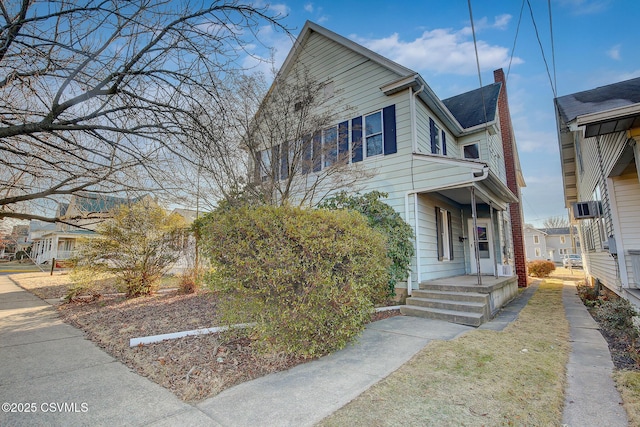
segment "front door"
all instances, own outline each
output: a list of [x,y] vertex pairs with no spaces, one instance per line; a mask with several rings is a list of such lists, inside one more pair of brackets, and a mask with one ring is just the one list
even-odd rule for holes
[[[477,219],[478,239],[480,266],[481,274],[492,275],[494,274],[494,253],[492,232],[489,219]],[[473,225],[473,220],[468,221],[470,256],[471,262],[471,274],[476,274],[477,271],[474,240]]]

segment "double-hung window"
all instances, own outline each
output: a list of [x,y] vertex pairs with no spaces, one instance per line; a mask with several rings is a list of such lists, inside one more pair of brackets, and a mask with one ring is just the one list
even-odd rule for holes
[[533,238],[534,245],[535,244],[539,244],[539,242],[540,244],[539,237],[538,235],[534,235]]
[[379,111],[364,117],[365,123],[364,127],[365,131],[364,139],[365,137],[366,157],[370,157],[383,154],[383,135],[382,116],[382,112]]
[[337,126],[336,126],[323,130],[323,167],[328,167],[332,165],[336,162],[338,153],[338,130]]
[[480,156],[479,143],[475,142],[476,143],[468,144],[463,146],[463,155],[465,159],[480,159]]

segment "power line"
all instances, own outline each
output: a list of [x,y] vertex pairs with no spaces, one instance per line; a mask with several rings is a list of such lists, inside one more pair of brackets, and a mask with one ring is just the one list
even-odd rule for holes
[[525,3],[525,0],[523,0],[522,3],[519,16],[516,32],[509,62],[509,64],[506,77],[506,81],[508,81],[511,66],[515,51],[516,44],[522,19],[522,16]]
[[[552,54],[553,77],[554,81],[554,87],[557,92],[557,76],[556,71],[555,54],[554,41],[553,32],[552,17],[551,4],[551,0],[548,0],[549,21],[550,29],[551,46]],[[555,90],[554,93],[555,95]]]
[[474,47],[476,59],[477,70],[479,79],[480,89],[483,106],[485,129],[487,126],[487,114],[485,102],[484,93],[482,82],[481,71],[479,61],[479,57],[476,37],[473,17],[471,4],[471,0],[468,0],[468,6],[471,24],[472,34],[474,43]]
[[537,40],[540,47],[543,59],[549,80],[550,84],[554,97],[557,97],[557,93],[551,75],[548,64],[540,38],[537,26],[530,1],[531,0],[527,0],[527,2],[531,17],[532,21],[535,31]]

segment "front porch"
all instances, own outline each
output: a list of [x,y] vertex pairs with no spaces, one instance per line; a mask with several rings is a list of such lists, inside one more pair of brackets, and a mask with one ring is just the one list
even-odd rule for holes
[[478,326],[494,317],[497,312],[517,295],[518,289],[518,276],[501,277],[489,276],[480,276],[481,285],[477,275],[464,275],[425,281],[420,283],[419,289],[412,291],[412,295],[406,300],[406,305],[400,308],[402,314],[436,319],[473,326]]

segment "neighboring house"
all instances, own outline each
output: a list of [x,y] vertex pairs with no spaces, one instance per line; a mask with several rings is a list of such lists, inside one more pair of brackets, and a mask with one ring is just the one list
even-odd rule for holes
[[[190,233],[188,228],[187,228],[182,236],[182,244],[183,252],[179,258],[167,273],[176,275],[185,273],[194,268],[196,261],[196,240],[192,233]],[[187,227],[191,227],[192,223],[202,214],[195,210],[180,208],[176,208],[170,213],[180,215],[185,221]]]
[[541,260],[545,260],[549,259],[547,252],[546,240],[547,234],[543,231],[535,228],[529,225],[525,225],[524,237],[526,257],[527,261]]
[[574,244],[577,234],[574,227],[574,234],[572,235],[569,227],[553,228],[545,228],[537,229],[529,225],[525,225],[525,245],[527,261],[540,260],[549,260],[560,265],[565,254],[579,254],[579,244]]
[[[328,164],[315,148],[331,144],[332,154],[341,153],[350,165],[364,168],[372,174],[359,184],[361,194],[375,189],[389,194],[386,200],[414,229],[416,251],[408,284],[399,285],[396,293],[413,296],[407,302],[406,313],[439,316],[446,302],[435,302],[435,293],[427,295],[422,289],[435,285],[441,286],[440,294],[464,283],[471,284],[462,290],[485,293],[489,299],[480,319],[461,321],[471,324],[484,321],[517,292],[517,282],[526,287],[526,275],[519,187],[524,186],[508,106],[504,74],[501,69],[494,72],[495,83],[443,100],[439,99],[420,75],[314,23],[307,22],[282,67],[276,80],[293,78],[301,68],[341,95],[339,102],[350,106],[349,116],[339,118],[333,128],[321,129],[305,143],[305,156],[319,159],[302,179],[313,179],[315,166],[320,170]],[[287,155],[275,157],[286,150],[265,146],[257,159],[272,155],[269,165],[278,164],[285,175],[291,168]]]
[[630,80],[556,98],[555,100],[565,200],[578,224],[580,242],[583,253],[583,266],[587,276],[640,306],[640,223],[637,218],[640,207],[640,184],[639,180],[640,160],[640,77]]
[[30,232],[30,239],[32,243],[31,257],[39,264],[49,262],[53,259],[64,260],[71,258],[75,251],[78,238],[95,236],[95,231],[100,223],[111,217],[111,210],[120,205],[134,203],[150,196],[144,196],[132,199],[122,198],[101,194],[84,192],[71,196],[70,203],[59,203],[55,216],[61,221],[54,224],[56,225],[43,223],[39,221],[32,221]]

